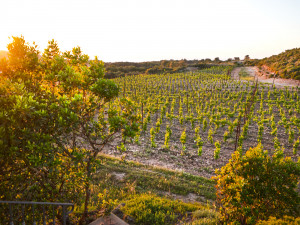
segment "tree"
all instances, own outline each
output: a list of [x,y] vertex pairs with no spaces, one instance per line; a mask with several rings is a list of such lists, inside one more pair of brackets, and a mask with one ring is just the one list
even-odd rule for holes
[[271,216],[275,216],[281,219],[284,215],[291,216],[299,215],[299,195],[296,190],[300,175],[300,162],[294,162],[288,157],[285,158],[282,151],[278,151],[272,156],[268,156],[267,151],[263,151],[262,147],[259,143],[257,147],[249,149],[243,157],[239,152],[235,152],[227,165],[216,171],[218,176],[214,178],[217,180],[217,203],[218,203],[223,222],[228,223],[233,222],[237,222],[241,224],[254,224],[259,220],[266,220]]
[[118,99],[116,105],[108,104],[118,96],[119,88],[113,81],[104,79],[104,64],[96,58],[91,61],[87,55],[83,55],[79,46],[68,52],[61,53],[56,42],[52,39],[39,61],[36,45],[32,46],[21,37],[13,37],[13,41],[9,46],[9,59],[0,64],[1,75],[0,80],[0,121],[1,125],[0,134],[0,165],[2,169],[0,176],[0,187],[1,199],[11,200],[15,199],[49,201],[73,201],[81,204],[84,195],[84,217],[88,212],[88,206],[90,199],[90,184],[93,173],[98,166],[97,156],[110,141],[117,135],[133,138],[138,130],[139,115],[135,111],[135,103],[127,99]]
[[249,61],[250,60],[250,56],[248,55],[247,54],[244,58],[244,61]]
[[12,37],[12,42],[7,45],[8,53],[8,59],[3,58],[0,63],[0,71],[8,77],[15,80],[20,79],[24,80],[31,81],[31,73],[37,70],[39,65],[38,61],[38,57],[39,51],[37,50],[37,46],[34,42],[32,46],[25,42],[23,36],[19,37]]

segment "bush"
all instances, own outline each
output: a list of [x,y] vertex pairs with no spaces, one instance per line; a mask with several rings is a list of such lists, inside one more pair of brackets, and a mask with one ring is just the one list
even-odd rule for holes
[[265,221],[260,221],[256,224],[259,225],[299,225],[300,223],[300,219],[299,217],[297,218],[290,217],[286,216],[285,215],[283,219],[276,219],[276,217],[270,217],[269,220]]
[[186,203],[176,200],[176,201],[165,198],[162,198],[152,194],[141,194],[127,201],[121,209],[125,214],[130,216],[134,218],[136,224],[150,225],[167,224],[174,224],[178,219],[186,216],[188,212],[195,211],[203,207],[201,205],[194,203]]
[[[193,213],[193,220],[189,225],[214,225],[219,224],[219,213],[212,209],[201,209],[203,210],[198,210]],[[185,224],[187,225],[189,224]]]
[[214,218],[200,218],[202,219],[198,219],[188,224],[185,225],[215,225],[220,224],[218,219]]
[[258,145],[257,147],[249,149],[244,156],[240,156],[240,153],[235,152],[228,164],[215,172],[219,175],[214,179],[217,179],[217,202],[221,216],[221,220],[226,223],[234,222],[240,224],[253,224],[260,220],[267,220],[270,216],[274,216],[281,218],[285,215],[292,216],[299,215],[299,210],[298,206],[300,198],[296,190],[298,181],[300,176],[300,162],[295,163],[288,157],[284,157],[282,151],[276,152],[272,157],[268,156],[267,151],[263,151],[262,146]]

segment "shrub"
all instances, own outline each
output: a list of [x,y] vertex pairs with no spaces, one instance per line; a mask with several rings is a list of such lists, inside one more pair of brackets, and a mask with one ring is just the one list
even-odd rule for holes
[[188,224],[185,225],[215,225],[220,224],[218,219],[214,218],[200,218],[202,219],[198,219]]
[[298,218],[289,217],[287,216],[283,216],[285,217],[281,219],[276,219],[276,217],[270,217],[269,220],[265,221],[258,221],[257,225],[296,225],[300,224],[300,220],[299,216]]
[[219,224],[219,213],[212,209],[200,209],[202,210],[198,210],[193,213],[193,221],[188,225],[214,225]]
[[253,224],[259,220],[266,220],[271,216],[275,216],[281,219],[284,215],[293,216],[300,212],[298,206],[300,200],[299,195],[296,190],[298,181],[300,176],[300,161],[294,162],[289,158],[283,156],[282,151],[276,152],[273,156],[269,157],[267,151],[263,151],[262,147],[259,143],[257,147],[249,149],[243,157],[237,152],[235,152],[228,164],[216,172],[218,176],[214,178],[217,179],[217,202],[221,216],[221,220],[226,223],[237,222],[240,224]]
[[184,203],[180,201],[176,200],[176,201],[165,198],[162,198],[152,194],[142,194],[134,197],[126,202],[124,207],[121,209],[125,214],[130,216],[134,218],[136,224],[150,225],[157,224],[155,225],[164,224],[173,224],[179,219],[177,218],[186,216],[187,212],[191,212],[196,210],[202,208],[202,206],[198,204],[194,203]]

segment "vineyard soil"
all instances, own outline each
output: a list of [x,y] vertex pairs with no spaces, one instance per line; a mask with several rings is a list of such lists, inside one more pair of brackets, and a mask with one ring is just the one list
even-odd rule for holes
[[[129,143],[126,145],[127,151],[121,154],[116,145],[121,141],[121,137],[104,150],[104,153],[128,160],[134,160],[146,165],[157,166],[165,168],[189,173],[209,178],[215,175],[215,170],[227,164],[234,150],[234,138],[229,139],[227,146],[222,146],[222,148],[219,159],[215,160],[213,155],[214,153],[214,144],[204,144],[202,156],[197,155],[195,144],[193,140],[189,140],[187,144],[187,154],[183,156],[181,154],[181,145],[179,141],[175,140],[175,138],[171,138],[172,141],[169,150],[166,150],[161,147],[156,148],[152,148],[151,144],[148,140],[150,139],[150,135],[146,134],[141,139],[141,144]],[[256,137],[257,131],[257,127],[253,126],[249,126],[249,135],[247,139],[244,143],[245,148],[249,148],[255,146],[257,143]],[[272,137],[264,137],[264,148],[268,151],[273,149]],[[164,140],[163,135],[159,135],[157,138],[157,145],[162,147]],[[173,129],[174,136],[180,136],[180,127],[175,126]],[[298,156],[294,156],[291,152],[285,153],[296,161]],[[282,131],[279,136],[288,140],[288,136]],[[221,141],[224,136],[218,136],[217,140]],[[284,144],[288,145],[288,141]],[[269,152],[273,154],[273,151]],[[188,132],[192,133],[193,131]]]
[[[238,108],[241,113],[244,109],[244,100],[239,99],[246,95],[251,96],[253,82],[244,82],[233,79],[228,80],[210,81],[206,84],[203,79],[207,75],[188,74],[183,74],[160,76],[150,76],[131,78],[127,78],[126,91],[129,98],[140,98],[139,102],[146,101],[149,109],[157,107],[156,100],[159,104],[160,110],[150,113],[149,121],[147,129],[141,132],[139,144],[128,140],[125,145],[126,151],[120,151],[116,144],[121,142],[121,136],[110,145],[106,147],[103,152],[127,160],[134,160],[147,165],[158,166],[178,171],[182,171],[209,178],[215,175],[215,170],[227,164],[235,148],[236,137],[235,133],[237,128],[234,124],[233,132],[224,142],[224,135],[229,128],[228,124],[216,127],[214,122],[210,123],[206,129],[202,129],[204,124],[198,121],[197,113],[204,116],[207,121],[213,121],[213,115],[217,116],[220,110],[228,110],[221,118],[232,124],[237,120],[237,112],[232,117],[228,117],[228,113],[235,112],[234,108]],[[264,84],[259,84],[257,98],[253,106],[253,113],[254,117],[250,119],[248,130],[242,145],[243,153],[251,147],[255,147],[258,143],[259,132],[262,119],[264,126],[262,132],[262,143],[265,150],[269,150],[269,154],[274,154],[274,135],[272,135],[271,121],[276,124],[277,139],[284,150],[285,155],[296,161],[299,156],[299,150],[293,155],[293,145],[299,136],[299,123],[294,121],[290,128],[292,142],[290,138],[286,126],[280,125],[282,118],[286,121],[292,120],[299,117],[298,106],[291,102],[287,104],[282,102],[279,109],[275,104],[286,91],[280,88],[276,91]],[[198,148],[195,139],[195,126],[200,128],[200,135],[203,141],[202,155],[198,156]],[[175,101],[173,112],[176,118],[170,121],[162,112],[164,106],[169,112],[171,103],[164,103]],[[154,135],[155,146],[151,144],[150,128],[156,128],[158,119],[162,116],[160,130]],[[172,132],[169,143],[170,149],[164,147],[165,136],[168,124]],[[183,154],[181,138],[182,132],[186,130],[186,149]],[[300,98],[297,90],[290,90],[290,99]],[[216,142],[221,144],[219,156],[215,157]],[[194,114],[195,123],[193,128],[191,123],[187,118]],[[240,67],[233,72],[233,78],[237,77]],[[247,68],[250,74],[253,74],[254,68]],[[180,115],[183,111],[184,120],[180,122]],[[157,88],[150,85],[155,83],[161,85]],[[217,111],[213,113],[210,109],[219,107]],[[198,105],[202,105],[203,109],[197,109]],[[241,129],[245,124],[241,120]],[[235,95],[234,99],[230,98],[231,94]],[[210,142],[210,131],[213,138]],[[190,106],[185,105],[190,100]],[[120,79],[121,84],[126,81]],[[182,106],[178,103],[184,101]],[[264,117],[260,118],[263,111]],[[266,98],[270,91],[270,97]],[[144,111],[146,107],[144,102]],[[135,93],[140,91],[140,94]]]

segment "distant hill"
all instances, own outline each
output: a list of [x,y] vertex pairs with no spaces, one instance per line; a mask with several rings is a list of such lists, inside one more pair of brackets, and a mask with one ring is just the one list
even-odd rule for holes
[[110,78],[121,77],[126,75],[149,74],[175,73],[189,71],[200,69],[209,68],[217,65],[221,65],[223,62],[219,60],[215,60],[213,61],[209,59],[195,60],[189,60],[183,59],[181,60],[164,60],[158,61],[138,62],[118,62],[108,63],[110,62],[105,63],[106,74],[106,78]]
[[249,64],[255,65],[261,67],[267,68],[272,72],[278,74],[281,78],[292,79],[300,80],[300,48],[293,48],[295,49],[287,50],[277,55],[272,55],[274,56],[264,58],[260,60],[251,60],[250,59]]
[[0,59],[3,59],[1,58],[7,57],[8,53],[7,51],[1,50],[0,51]]

